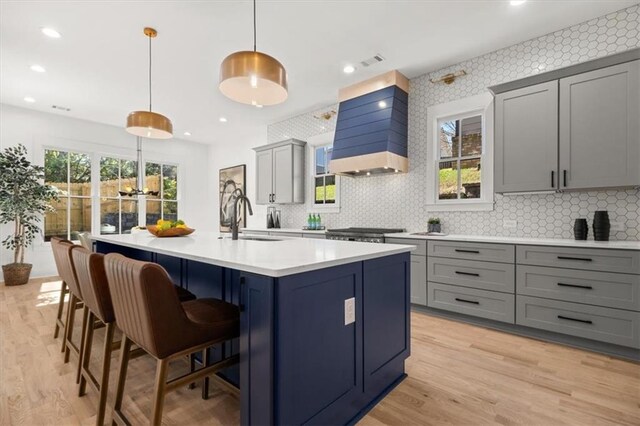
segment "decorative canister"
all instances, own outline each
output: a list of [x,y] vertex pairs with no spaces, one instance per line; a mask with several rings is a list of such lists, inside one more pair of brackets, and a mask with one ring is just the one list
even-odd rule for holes
[[574,225],[574,236],[576,240],[586,240],[588,235],[588,228],[587,219],[583,218],[580,218],[575,220]]
[[597,241],[608,241],[610,233],[610,222],[609,217],[607,211],[596,211],[594,215],[593,225],[594,239]]

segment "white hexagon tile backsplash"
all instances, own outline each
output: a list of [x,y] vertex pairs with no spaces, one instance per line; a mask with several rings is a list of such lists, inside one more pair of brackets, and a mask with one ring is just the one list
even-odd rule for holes
[[[594,210],[608,209],[612,222],[621,223],[625,231],[612,231],[610,239],[625,240],[640,240],[640,190],[620,190],[542,194],[495,196],[495,209],[489,212],[429,212],[426,208],[427,153],[426,148],[427,107],[483,93],[490,86],[611,54],[640,46],[640,4],[626,9],[465,61],[411,80],[409,98],[409,149],[410,171],[406,174],[342,179],[342,213],[321,215],[327,227],[366,226],[403,227],[410,231],[425,230],[428,217],[437,216],[443,220],[443,229],[446,233],[505,236],[552,238],[572,238],[573,219],[585,216],[591,226]],[[336,109],[338,105],[330,105],[318,111],[301,115],[270,125],[268,129],[268,143],[293,137],[303,140],[335,129],[335,116],[329,120],[316,119],[314,115],[332,109]],[[286,226],[298,227],[304,225],[308,213],[304,205],[280,206]],[[431,84],[428,79],[438,76],[464,68],[469,74],[451,85]],[[504,228],[503,220],[517,220],[517,228]]]

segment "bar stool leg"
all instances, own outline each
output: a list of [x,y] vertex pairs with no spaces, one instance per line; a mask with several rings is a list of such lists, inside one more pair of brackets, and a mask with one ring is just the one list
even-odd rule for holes
[[97,417],[96,422],[97,425],[103,425],[106,409],[106,405],[108,393],[109,375],[112,350],[112,344],[115,327],[115,323],[109,323],[106,327],[106,331],[104,344],[103,355],[102,371],[100,385],[100,392]]
[[81,333],[81,339],[78,356],[78,364],[76,374],[76,384],[79,384],[81,375],[83,360],[83,354],[85,349],[86,343],[86,330],[90,328],[92,329],[92,333],[93,335],[94,321],[89,322],[90,313],[88,308],[85,303],[83,310],[83,317]]
[[[81,370],[80,383],[79,387],[78,396],[81,397],[86,394],[86,386],[87,382],[82,370],[88,371],[89,367],[92,348],[93,339],[94,331],[94,327],[90,326],[85,328],[84,344],[82,354]],[[91,325],[95,319],[95,316],[92,312],[88,312],[88,321]],[[88,311],[88,309],[85,305],[85,311]]]
[[[195,354],[190,354],[189,356],[190,368],[190,372],[194,372],[195,370],[196,359],[195,358]],[[196,385],[195,382],[191,382],[188,386],[188,389],[193,390],[191,389],[195,389]]]
[[162,359],[157,361],[157,365],[154,392],[153,407],[152,411],[151,424],[155,426],[161,426],[162,413],[166,389],[166,382],[168,363],[168,359]]
[[[207,400],[209,397],[209,378],[208,376],[203,379],[202,398],[203,400]],[[203,368],[206,367],[210,366],[210,359],[211,349],[212,348],[208,347],[203,351]]]
[[122,403],[127,371],[132,341],[123,334],[121,341],[120,353],[120,362],[118,372],[118,377],[115,401],[114,404],[112,424],[114,426],[118,425],[117,419],[123,421],[124,417],[121,412]]
[[[60,299],[57,314],[55,327],[54,334],[54,339],[59,336],[60,328],[65,326],[62,320],[63,314],[65,301],[65,297],[67,293],[67,289],[66,282],[62,281],[60,293]],[[64,348],[61,350],[64,351]]]
[[68,306],[67,321],[65,327],[65,332],[63,341],[62,345],[64,353],[64,363],[69,363],[70,350],[67,346],[67,341],[71,341],[73,333],[74,324],[76,307],[78,299],[72,293],[70,299]]

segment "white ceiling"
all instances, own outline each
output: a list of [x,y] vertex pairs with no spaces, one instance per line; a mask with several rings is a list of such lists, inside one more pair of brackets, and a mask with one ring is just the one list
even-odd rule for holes
[[[286,66],[289,78],[289,98],[284,104],[260,109],[228,101],[217,89],[218,67],[225,56],[237,50],[250,50],[252,46],[251,1],[8,1],[2,0],[0,7],[0,102],[124,127],[129,111],[147,108],[147,40],[142,33],[143,26],[154,26],[160,34],[153,42],[153,109],[172,118],[176,137],[184,138],[183,131],[191,131],[193,141],[222,144],[263,133],[267,124],[335,102],[338,89],[391,69],[398,69],[410,78],[467,59],[633,5],[638,1],[555,1],[530,0],[521,6],[510,6],[509,1],[398,1],[316,0],[276,1],[258,0],[258,49],[274,56]],[[341,70],[346,63],[356,63],[377,53],[386,57],[384,62],[346,76]],[[63,35],[61,39],[49,39],[39,31],[44,26],[53,27]],[[37,73],[30,70],[32,64],[45,66],[47,73]],[[54,104],[71,108],[71,112],[57,112],[50,107]],[[22,100],[30,95],[38,101],[29,105]],[[219,123],[219,116],[227,117],[228,123]]]

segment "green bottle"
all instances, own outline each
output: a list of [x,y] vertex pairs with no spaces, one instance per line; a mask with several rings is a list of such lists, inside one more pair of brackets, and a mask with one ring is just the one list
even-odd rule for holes
[[321,219],[320,214],[318,214],[315,228],[316,230],[320,230],[322,227],[321,223]]
[[308,220],[307,225],[308,229],[313,229],[313,221],[312,216],[310,213],[308,216]]
[[317,229],[317,219],[315,214],[313,214],[312,217],[312,224],[311,229],[313,230]]

